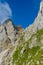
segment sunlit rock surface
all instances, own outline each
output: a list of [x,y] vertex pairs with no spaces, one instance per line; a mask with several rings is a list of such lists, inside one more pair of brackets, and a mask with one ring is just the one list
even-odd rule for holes
[[28,27],[23,31],[21,36],[17,42],[16,51],[14,48],[13,53],[11,59],[8,65],[43,65],[43,0],[42,1],[40,4],[40,9],[38,15],[35,20],[33,24]]
[[[2,48],[4,53],[5,52],[5,50],[9,49],[9,51],[8,54],[7,54],[8,56],[4,58],[4,60],[0,60],[0,63],[2,61],[3,64],[0,65],[43,65],[43,0],[41,1],[41,3],[40,3],[40,10],[39,10],[38,16],[36,17],[36,19],[35,19],[34,23],[28,27],[25,30],[23,30],[22,29],[18,32],[18,28],[15,27],[12,24],[11,20],[6,20],[10,22],[4,23],[2,26],[0,26],[0,35],[1,37],[0,37],[0,48]],[[1,56],[2,59],[2,56],[4,57],[3,55]],[[20,36],[18,36],[18,33]],[[0,53],[0,55],[2,54]],[[7,51],[6,52],[7,53]],[[3,31],[3,32],[2,31]],[[2,32],[2,33],[1,32]],[[20,34],[21,34],[21,35]],[[3,36],[3,37],[2,37]],[[6,37],[6,38],[5,38]],[[1,51],[0,51],[1,52]]]
[[[8,61],[10,60],[10,55],[11,55],[11,53],[15,47],[16,42],[19,36],[19,32],[20,30],[18,30],[18,27],[16,27],[15,25],[14,26],[11,19],[5,20],[5,22],[2,25],[0,25],[0,53],[2,56],[0,56],[0,63],[1,63],[1,65],[6,65]],[[5,59],[3,59],[4,58],[3,53],[6,50],[9,48],[9,53],[7,57],[5,57],[6,58],[6,60]],[[6,54],[7,54],[7,51],[6,51]],[[1,62],[2,60],[3,62]],[[5,62],[3,63],[3,62]],[[2,54],[1,53],[2,53]],[[5,55],[5,54],[4,55]],[[2,56],[3,56],[3,57]],[[2,58],[2,59],[1,59]],[[3,63],[3,64],[2,63]],[[5,64],[4,63],[5,63]]]
[[43,28],[43,0],[42,1],[40,4],[40,9],[36,18],[33,24],[32,24],[27,28],[24,30],[25,36],[24,35],[25,40],[28,40],[31,36],[32,35],[36,32],[38,32],[36,31],[42,28]]

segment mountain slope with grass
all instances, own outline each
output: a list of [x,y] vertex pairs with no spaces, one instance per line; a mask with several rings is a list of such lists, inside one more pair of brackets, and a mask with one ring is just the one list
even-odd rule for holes
[[33,24],[28,27],[23,31],[21,37],[17,40],[16,44],[17,43],[15,50],[14,49],[9,63],[7,64],[10,65],[43,65],[43,0],[42,0],[40,4],[40,9],[38,15],[35,20]]
[[[38,30],[34,35],[31,36],[31,37],[28,41],[24,42],[26,40],[24,40],[22,35],[19,41],[18,40],[19,44],[17,46],[16,51],[13,53],[12,58],[10,63],[13,65],[43,65],[43,29]],[[8,65],[10,65],[9,63]]]
[[0,65],[43,65],[43,0],[42,0],[40,4],[40,11],[39,9],[38,15],[35,20],[33,24],[32,24],[24,30],[21,26],[17,26],[13,25],[12,20],[10,19],[6,20],[1,26],[0,24]]

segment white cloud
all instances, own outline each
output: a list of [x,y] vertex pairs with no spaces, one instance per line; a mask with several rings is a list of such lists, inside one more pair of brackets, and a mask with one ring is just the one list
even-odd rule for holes
[[10,8],[8,3],[7,2],[3,2],[3,4],[0,0],[0,23],[1,25],[4,21],[12,16],[12,13],[11,8]]

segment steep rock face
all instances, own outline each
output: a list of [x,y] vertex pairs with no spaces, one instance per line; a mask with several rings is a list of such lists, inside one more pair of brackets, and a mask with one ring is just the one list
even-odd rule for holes
[[20,25],[19,27],[14,25],[13,24],[11,19],[6,20],[1,26],[0,24],[0,65],[7,65],[9,62],[14,49],[15,49],[17,45],[17,41],[21,35],[22,33],[22,29]]
[[43,28],[43,1],[41,1],[40,5],[40,9],[36,18],[33,24],[32,24],[27,28],[24,30],[25,35],[24,36],[25,40],[28,40],[31,36],[32,35],[36,32],[38,32],[36,31],[42,28]]
[[[0,28],[0,35],[3,36],[3,38],[0,37],[0,39],[1,41],[0,41],[1,43],[0,43],[1,45],[0,46],[1,46],[6,48],[4,48],[4,52],[1,53],[4,53],[3,56],[1,57],[0,61],[2,61],[2,62],[0,62],[0,65],[43,65],[43,1],[41,2],[41,4],[40,4],[40,9],[37,18],[35,20],[34,23],[24,30],[18,40],[17,29],[16,27],[13,27],[12,22],[8,20],[9,21],[9,23],[8,22],[3,24]],[[4,54],[5,54],[5,56],[6,56],[6,52],[8,56],[7,57],[5,57],[5,59],[3,61],[2,58],[4,58]],[[9,48],[9,50],[8,51],[9,53],[7,53],[7,51],[5,52],[5,49],[7,48],[7,49]],[[2,46],[2,41],[4,42],[4,45]],[[10,44],[7,44],[7,43],[10,43]],[[15,46],[13,45],[15,43]],[[16,37],[15,35],[17,35]],[[5,46],[7,44],[7,46]],[[2,31],[3,30],[3,32]],[[5,30],[7,30],[5,31]],[[14,34],[14,33],[16,33]],[[17,41],[15,42],[15,41]],[[12,51],[14,51],[12,52]],[[0,55],[1,56],[1,54]],[[5,62],[5,64],[4,63]],[[9,26],[10,25],[10,26]],[[15,31],[16,31],[16,32]],[[1,33],[2,32],[2,33]],[[3,32],[4,32],[4,33]],[[6,37],[6,38],[5,38]],[[10,51],[9,50],[10,50]]]
[[8,36],[9,40],[10,39],[12,44],[14,44],[16,41],[18,37],[18,32],[15,26],[14,27],[11,21],[8,22],[10,23],[4,24],[5,26],[6,32]]
[[[16,26],[13,25],[12,20],[10,19],[7,20],[0,26],[0,55],[1,53],[5,53],[5,54],[0,56],[0,65],[6,65],[7,63],[6,62],[9,61],[10,58],[10,55],[15,46],[15,44],[17,40],[19,35],[18,33],[18,30],[17,30]],[[7,50],[6,53],[5,53],[5,50],[9,49],[9,54],[7,54]],[[7,54],[8,55],[7,57],[3,55]],[[4,59],[4,58],[6,58]],[[2,62],[2,61],[4,61]],[[5,62],[3,63],[3,62]],[[4,64],[5,63],[5,64]]]
[[16,29],[13,25],[11,20],[9,20],[11,19],[7,20],[4,24],[0,26],[0,44],[1,44],[7,41],[8,38],[9,40],[11,43],[12,44],[14,44],[18,37],[18,31]]
[[34,23],[24,30],[21,36],[17,42],[18,43],[16,47],[16,51],[15,49],[14,52],[10,61],[8,64],[9,65],[43,65],[43,0],[40,5],[40,9],[37,17],[34,22]]

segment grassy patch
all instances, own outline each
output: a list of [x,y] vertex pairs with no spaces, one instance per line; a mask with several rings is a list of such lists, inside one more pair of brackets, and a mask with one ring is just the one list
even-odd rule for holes
[[[28,41],[25,42],[24,38],[23,40],[23,36],[20,38],[19,43],[20,45],[18,45],[16,50],[13,54],[12,59],[13,57],[12,61],[12,65],[14,65],[14,63],[17,65],[43,65],[43,63],[40,62],[43,61],[43,49],[41,49],[39,45],[41,45],[41,40],[40,42],[41,38],[42,34],[43,36],[43,29],[42,29],[38,31],[33,35],[31,37]],[[32,39],[35,35],[37,39],[36,42],[37,45],[38,43],[38,46],[35,46],[31,48],[29,48],[29,44],[31,44],[32,40]],[[21,54],[21,52],[24,47],[23,54]],[[21,43],[22,43],[23,44],[21,44]],[[37,64],[37,62],[38,62],[38,63]]]

